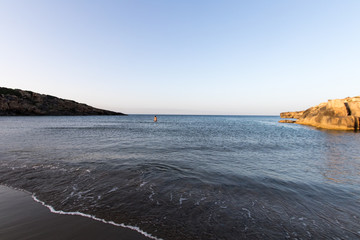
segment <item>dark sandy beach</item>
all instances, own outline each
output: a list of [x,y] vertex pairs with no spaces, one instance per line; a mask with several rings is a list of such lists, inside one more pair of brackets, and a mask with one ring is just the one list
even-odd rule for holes
[[104,223],[84,217],[78,216],[62,215],[53,213],[47,208],[36,202],[32,199],[31,195],[25,192],[14,190],[4,186],[0,186],[0,239],[5,240],[29,239],[39,240],[56,239],[60,240],[67,239],[109,239],[128,240],[132,239],[139,240],[149,239],[138,232],[132,230]]

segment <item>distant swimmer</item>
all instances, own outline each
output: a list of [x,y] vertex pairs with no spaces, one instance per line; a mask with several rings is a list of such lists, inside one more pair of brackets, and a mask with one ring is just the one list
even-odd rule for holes
[[157,122],[157,116],[154,116],[154,122]]

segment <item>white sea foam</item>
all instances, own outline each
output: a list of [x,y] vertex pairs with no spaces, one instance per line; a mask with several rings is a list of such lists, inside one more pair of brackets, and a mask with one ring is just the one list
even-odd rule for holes
[[182,202],[186,200],[188,200],[188,198],[183,198],[182,195],[179,199],[179,204],[182,205]]
[[248,213],[248,217],[252,219],[253,219],[251,216],[251,212],[247,209],[246,208],[242,208],[242,210],[246,211]]
[[109,191],[106,193],[110,193],[118,190],[118,187],[114,187]]
[[152,201],[154,201],[153,197],[155,194],[154,190],[151,188],[150,188],[152,192],[151,193],[149,196],[149,199]]
[[221,200],[215,202],[215,204],[219,206],[219,207],[224,209],[228,207],[225,205],[225,201],[219,201]]
[[207,199],[205,198],[207,197],[202,197],[201,199],[197,201],[194,205],[200,205],[200,202]]
[[127,228],[138,232],[143,235],[149,238],[157,240],[163,240],[160,238],[158,238],[140,229],[139,227],[128,225],[121,223],[116,223],[112,221],[107,221],[105,220],[92,215],[79,212],[66,212],[59,210],[53,209],[55,208],[50,205],[48,205],[44,202],[40,200],[33,194],[32,197],[34,200],[35,201],[41,204],[46,207],[53,213],[65,215],[75,215],[85,217],[101,222],[119,227]]

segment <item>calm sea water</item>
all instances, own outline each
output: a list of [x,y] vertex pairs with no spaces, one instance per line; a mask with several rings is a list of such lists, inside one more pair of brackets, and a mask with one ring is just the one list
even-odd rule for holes
[[140,115],[135,116],[63,117],[0,117],[0,183],[32,192],[37,198],[58,211],[69,212],[79,212],[117,223],[135,226],[158,238],[169,239],[360,239],[360,133],[326,131],[298,125],[277,123],[279,117],[219,116],[159,116],[157,123],[152,122],[152,116]]

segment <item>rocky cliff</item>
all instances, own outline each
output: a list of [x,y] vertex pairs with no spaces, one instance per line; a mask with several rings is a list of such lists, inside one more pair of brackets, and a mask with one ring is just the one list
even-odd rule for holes
[[[328,100],[328,102],[325,102],[318,105],[310,108],[304,111],[293,112],[289,112],[281,113],[279,117],[286,118],[298,118],[294,122],[298,124],[308,125],[320,128],[330,129],[337,130],[359,130],[360,112],[360,96],[356,97],[350,97],[343,99]],[[282,120],[281,122],[286,122]]]
[[0,116],[17,116],[15,115],[24,116],[49,115],[61,116],[59,115],[124,115],[123,113],[119,113],[100,109],[94,108],[85,104],[78,103],[71,100],[67,100],[48,95],[45,95],[29,91],[25,91],[17,89],[13,89],[5,88],[0,87]]

